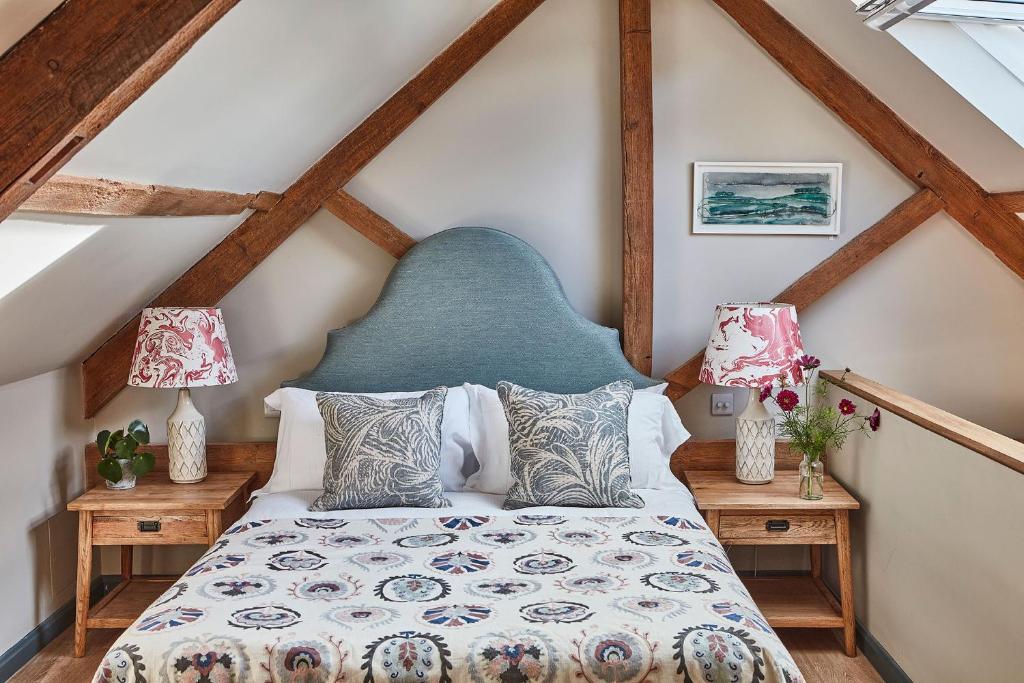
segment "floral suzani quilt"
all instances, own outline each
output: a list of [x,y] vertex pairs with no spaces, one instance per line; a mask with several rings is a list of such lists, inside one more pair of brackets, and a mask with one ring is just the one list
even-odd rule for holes
[[777,682],[802,680],[797,667],[736,576],[719,545],[694,511],[691,516],[601,516],[507,515],[353,520],[324,518],[245,520],[234,526],[118,639],[101,663],[93,681],[136,683],[316,682],[459,681],[516,683],[523,681],[686,681]]

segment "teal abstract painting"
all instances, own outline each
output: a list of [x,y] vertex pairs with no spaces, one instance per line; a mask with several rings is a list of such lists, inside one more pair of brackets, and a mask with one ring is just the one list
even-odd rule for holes
[[694,232],[711,232],[741,234],[838,234],[838,219],[841,164],[755,164],[723,163],[713,164],[697,163],[695,167],[694,200]]

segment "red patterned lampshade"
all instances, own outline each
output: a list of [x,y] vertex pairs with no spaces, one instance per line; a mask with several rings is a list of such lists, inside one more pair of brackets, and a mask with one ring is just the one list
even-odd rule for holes
[[719,386],[756,387],[767,385],[784,376],[790,384],[800,384],[803,380],[803,373],[796,361],[803,353],[801,337],[795,307],[789,304],[771,303],[730,303],[719,305],[716,310],[714,326],[709,340],[699,378],[703,382]]
[[220,308],[148,308],[143,310],[128,385],[155,388],[183,388],[232,384],[237,381],[237,374],[229,346],[223,319]]

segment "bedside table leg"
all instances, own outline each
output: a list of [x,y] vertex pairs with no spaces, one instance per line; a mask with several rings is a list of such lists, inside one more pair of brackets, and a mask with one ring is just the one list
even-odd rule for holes
[[128,581],[131,579],[133,571],[133,546],[129,545],[122,545],[120,549],[121,559],[121,577],[123,581]]
[[706,521],[710,530],[717,539],[719,534],[720,524],[720,510],[709,510],[707,513]]
[[208,545],[211,546],[215,543],[222,532],[222,516],[220,510],[207,510],[207,523]]
[[849,510],[837,510],[835,514],[837,541],[837,559],[840,590],[840,598],[844,627],[843,626],[845,653],[851,657],[856,656],[855,625],[851,552],[849,522]]
[[74,657],[84,657],[86,648],[86,627],[90,602],[90,591],[92,564],[92,512],[82,511],[79,514],[79,529],[76,604],[74,642]]
[[809,546],[810,552],[810,557],[811,575],[816,578],[821,578],[822,558],[822,549],[821,545],[813,544]]

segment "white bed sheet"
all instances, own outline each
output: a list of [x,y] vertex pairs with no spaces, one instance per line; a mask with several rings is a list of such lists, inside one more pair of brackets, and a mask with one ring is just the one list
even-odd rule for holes
[[[445,516],[488,515],[492,516],[529,514],[534,515],[553,514],[567,517],[610,516],[639,513],[641,511],[628,508],[596,508],[541,506],[514,510],[502,510],[505,496],[468,491],[444,493],[453,505],[447,508],[425,508],[401,507],[310,512],[309,506],[322,490],[296,490],[259,495],[244,516],[244,521],[257,520],[301,518],[363,519],[396,517],[413,518],[430,518]],[[636,489],[635,491],[645,502],[644,512],[650,515],[676,514],[694,511],[694,501],[688,489],[681,482],[677,488],[665,489]]]

